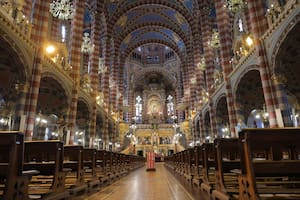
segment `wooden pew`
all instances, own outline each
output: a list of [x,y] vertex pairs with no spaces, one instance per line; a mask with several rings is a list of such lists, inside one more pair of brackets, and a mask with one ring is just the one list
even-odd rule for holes
[[[240,199],[281,199],[279,198],[288,199],[300,199],[300,162],[299,158],[300,152],[300,128],[287,128],[285,129],[245,129],[239,133],[241,152],[241,174],[239,177],[239,195]],[[260,158],[257,158],[258,154]]]
[[132,170],[142,167],[145,165],[146,159],[145,157],[134,155],[130,155],[130,160],[131,164],[130,165],[132,166]]
[[126,156],[125,154],[121,154],[120,152],[120,158],[118,163],[119,165],[119,172],[120,176],[126,176],[124,175],[128,174],[126,163]]
[[24,151],[23,153],[24,147],[24,137],[23,133],[19,132],[11,131],[10,132],[4,131],[0,131],[0,189],[1,187],[0,194],[0,199],[6,199],[25,200],[29,199],[28,192],[28,186],[32,175],[39,173],[36,171],[23,171]]
[[130,166],[131,168],[130,163],[130,155],[126,154],[125,153],[124,157],[125,171],[126,169],[127,173],[129,173],[131,169]]
[[83,150],[83,154],[84,172],[84,183],[85,181],[88,185],[88,187],[89,191],[98,187],[99,185],[100,187],[100,181],[97,176],[96,167],[96,158],[97,150],[93,148],[84,148]]
[[100,184],[103,185],[108,184],[110,182],[110,178],[108,174],[107,175],[106,160],[107,156],[106,153],[108,153],[104,150],[97,150],[96,157],[96,172],[97,176],[100,181]]
[[63,199],[69,197],[69,192],[65,188],[65,180],[66,172],[63,168],[63,143],[59,141],[26,141],[24,144],[24,169],[28,170],[31,169],[38,170],[40,173],[32,177],[32,181],[29,185],[29,194],[35,197],[39,196],[44,199]]
[[193,148],[190,148],[183,151],[184,161],[184,172],[183,174],[186,179],[190,182],[192,182],[194,175],[192,169],[194,167],[195,163],[194,150]]
[[178,173],[179,173],[180,169],[180,155],[178,152],[174,154],[174,171]]
[[171,154],[173,155],[166,156],[164,159],[165,166],[172,170],[172,171],[175,170],[175,154]]
[[113,174],[115,178],[120,178],[121,176],[119,164],[120,160],[120,154],[116,152],[111,152],[112,160],[112,174]]
[[202,144],[202,149],[203,167],[202,173],[203,175],[203,181],[201,184],[201,190],[209,195],[210,195],[213,189],[215,189],[215,159],[214,144],[212,143],[206,143]]
[[83,146],[79,145],[65,145],[64,148],[64,160],[63,164],[64,168],[71,169],[71,170],[66,177],[66,187],[70,190],[71,194],[77,194],[85,192],[87,188],[87,184],[85,184],[84,179],[84,175],[83,150]]
[[194,177],[192,183],[200,187],[202,182],[203,182],[203,172],[202,174],[203,166],[202,151],[202,147],[200,146],[195,146],[194,149],[194,153],[193,151],[195,162],[194,166],[192,170],[193,170]]
[[212,196],[213,199],[226,200],[233,199],[233,198],[237,199],[239,193],[238,186],[238,174],[234,172],[240,169],[240,163],[239,142],[239,138],[218,138],[214,140],[215,153],[216,163],[215,167],[216,173],[216,187],[214,191],[213,189]]
[[105,158],[106,163],[105,161],[106,174],[109,176],[109,180],[112,181],[116,178],[116,177],[113,170],[113,152],[109,151],[106,151]]
[[177,164],[176,171],[179,175],[183,175],[184,167],[184,158],[183,154],[184,155],[183,151],[176,153],[177,155]]

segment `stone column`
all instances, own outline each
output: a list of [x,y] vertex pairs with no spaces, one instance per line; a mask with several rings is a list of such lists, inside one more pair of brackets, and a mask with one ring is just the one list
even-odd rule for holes
[[69,53],[70,51],[70,57],[69,61],[71,66],[72,66],[72,70],[71,75],[73,80],[72,93],[71,103],[69,111],[69,120],[70,140],[65,142],[68,144],[73,144],[74,140],[77,109],[78,97],[78,93],[80,81],[80,77],[81,57],[82,53],[81,52],[81,48],[83,32],[84,5],[84,2],[79,0],[75,0],[74,5],[74,16],[71,22],[70,48]]
[[269,114],[269,123],[271,128],[279,126],[276,119],[275,109],[274,88],[272,87],[268,61],[267,62],[266,51],[263,41],[261,39],[262,36],[268,28],[268,24],[265,15],[264,6],[262,1],[248,0],[248,6],[251,25],[251,31],[253,34],[254,40],[254,44],[256,47],[256,52],[257,58],[259,62],[261,81],[262,79],[262,86],[267,110]]
[[35,50],[34,59],[34,63],[30,85],[29,93],[27,97],[26,104],[27,117],[26,122],[27,126],[25,132],[25,140],[32,140],[34,126],[36,113],[37,103],[39,92],[40,83],[42,70],[42,66],[44,54],[43,44],[46,40],[48,28],[48,21],[49,13],[45,12],[45,10],[49,10],[49,2],[40,0],[35,2],[34,7],[35,11],[33,17],[33,24],[36,24],[33,28],[31,37],[34,42],[35,40],[37,47]]
[[285,84],[286,84],[287,80],[284,76],[284,75],[279,74],[275,74],[270,78],[272,78],[275,88],[277,103],[278,107],[281,111],[284,124],[285,127],[293,127],[293,121],[291,117],[292,115],[292,108],[290,104],[289,105],[288,97]]
[[93,45],[93,50],[89,58],[91,69],[90,78],[91,76],[91,84],[92,90],[91,94],[93,99],[93,108],[91,114],[90,132],[90,136],[91,144],[90,142],[91,147],[93,147],[95,138],[96,138],[96,129],[97,109],[97,105],[96,98],[99,93],[98,94],[99,88],[99,77],[98,73],[99,65],[100,45],[100,28],[101,30],[100,24],[101,18],[100,14],[96,11],[95,10],[93,14],[92,12],[92,18],[91,37],[91,41]]
[[232,39],[231,35],[232,30],[231,17],[229,12],[228,9],[224,9],[224,5],[223,0],[216,0],[215,4],[217,17],[218,28],[219,32],[220,44],[221,60],[221,64],[223,69],[223,73],[226,89],[226,96],[227,104],[229,119],[230,132],[232,137],[235,137],[235,127],[237,123],[235,107],[234,106],[234,102],[232,88],[229,77],[229,75],[232,71],[232,67],[230,62],[232,55]]

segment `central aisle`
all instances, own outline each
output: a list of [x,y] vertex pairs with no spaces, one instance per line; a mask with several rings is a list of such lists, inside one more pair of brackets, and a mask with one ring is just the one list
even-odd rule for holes
[[202,197],[201,199],[199,192],[199,188],[192,189],[190,185],[186,181],[181,183],[178,179],[173,176],[165,167],[163,163],[156,163],[156,172],[147,172],[145,167],[144,167],[132,172],[128,175],[113,183],[113,184],[102,189],[99,192],[92,194],[89,197],[85,196],[77,199],[92,200],[184,200],[205,199]]

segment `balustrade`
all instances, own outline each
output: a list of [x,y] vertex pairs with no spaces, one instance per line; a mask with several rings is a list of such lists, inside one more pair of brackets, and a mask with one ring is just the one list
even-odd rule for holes
[[28,21],[30,20],[26,18],[21,9],[23,5],[16,3],[12,0],[1,0],[0,3],[0,13],[3,15],[19,29],[26,37],[27,39],[30,38],[31,31],[32,27],[32,24]]

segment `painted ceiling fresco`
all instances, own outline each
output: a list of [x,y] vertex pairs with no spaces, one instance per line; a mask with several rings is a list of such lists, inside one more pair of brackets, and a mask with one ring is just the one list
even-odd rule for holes
[[[119,52],[125,52],[134,45],[143,42],[147,43],[148,40],[161,41],[162,44],[171,44],[166,46],[176,45],[179,51],[186,51],[186,43],[189,41],[185,41],[183,37],[190,38],[191,33],[190,20],[192,19],[194,7],[194,0],[162,0],[162,3],[152,3],[151,1],[133,0],[106,0],[105,9],[108,26],[114,36],[114,40],[117,41],[116,46]],[[84,19],[85,24],[90,24],[91,19],[90,14],[87,12]],[[87,25],[86,32],[89,32]]]

